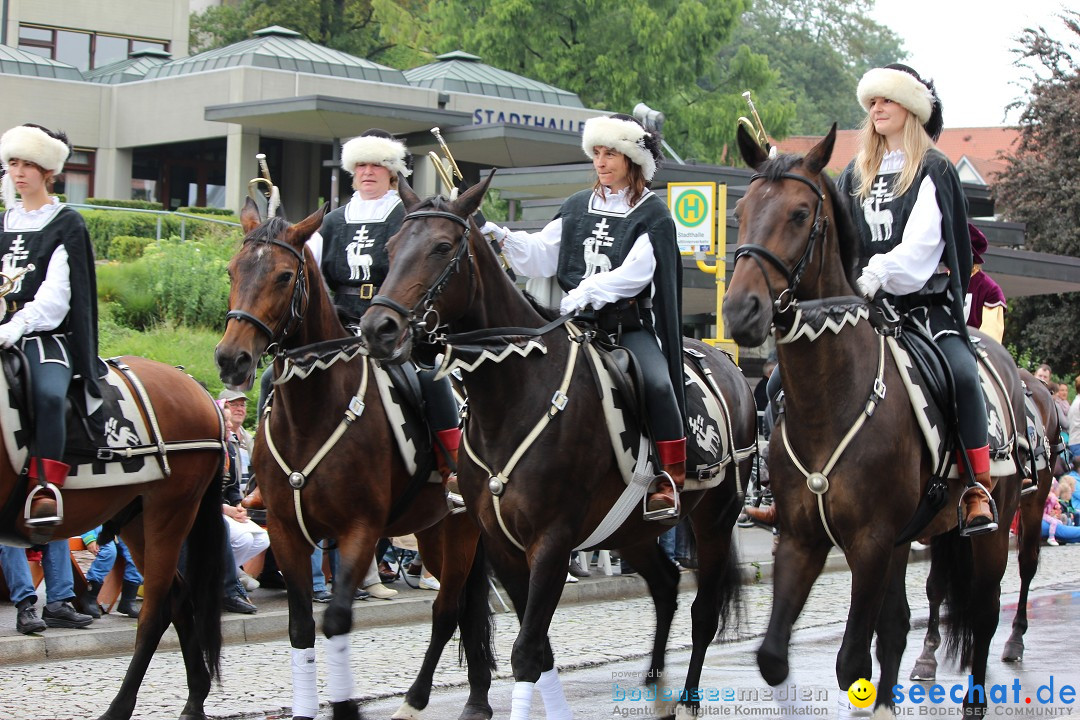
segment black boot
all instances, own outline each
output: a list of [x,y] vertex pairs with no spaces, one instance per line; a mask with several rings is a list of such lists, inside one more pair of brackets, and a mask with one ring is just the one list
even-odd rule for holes
[[123,583],[121,597],[117,607],[117,612],[131,618],[138,618],[140,613],[140,606],[136,603],[139,584],[134,582],[124,581]]
[[89,615],[95,619],[99,619],[102,613],[98,599],[99,592],[102,586],[100,582],[96,581],[88,581],[88,586],[86,591],[82,597],[80,604],[80,609],[83,614]]

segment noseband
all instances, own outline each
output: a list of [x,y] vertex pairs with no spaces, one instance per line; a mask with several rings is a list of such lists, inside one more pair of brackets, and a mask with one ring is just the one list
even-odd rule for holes
[[[786,172],[779,175],[779,179],[794,180],[809,186],[817,197],[817,203],[814,213],[814,222],[804,252],[794,268],[790,269],[776,254],[761,245],[755,244],[740,245],[733,256],[735,265],[742,257],[748,257],[756,263],[764,278],[776,313],[784,313],[796,306],[795,293],[806,269],[813,259],[814,249],[819,237],[823,238],[827,233],[829,218],[822,213],[825,196],[819,186],[811,180],[795,173]],[[769,262],[785,277],[788,287],[778,295],[774,292],[763,263],[763,259]],[[760,179],[770,179],[761,173],[751,176],[750,183]]]
[[300,326],[308,303],[308,287],[305,278],[306,262],[303,253],[290,245],[275,239],[250,237],[244,240],[244,244],[251,242],[262,242],[285,249],[297,259],[298,265],[294,281],[291,300],[288,307],[275,324],[283,329],[275,331],[258,317],[244,310],[229,310],[226,314],[226,324],[231,319],[246,321],[252,324],[269,338],[265,354],[277,354],[282,353],[281,343]]
[[[439,341],[438,329],[441,325],[441,318],[435,306],[435,301],[443,293],[451,278],[460,268],[468,252],[470,231],[469,222],[453,213],[437,210],[427,210],[409,213],[403,219],[402,223],[417,219],[432,218],[447,219],[463,227],[458,246],[452,258],[432,284],[411,309],[381,294],[372,297],[371,304],[387,307],[399,314],[408,321],[411,333],[415,336],[422,335],[425,342],[433,344]],[[475,286],[472,257],[470,252],[467,264],[469,270],[470,304],[475,291]]]

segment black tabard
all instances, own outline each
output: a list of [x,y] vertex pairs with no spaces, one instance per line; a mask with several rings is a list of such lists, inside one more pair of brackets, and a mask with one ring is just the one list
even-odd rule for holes
[[387,240],[399,231],[404,215],[404,208],[399,199],[382,218],[358,218],[353,215],[351,203],[335,210],[325,217],[320,232],[323,238],[322,260],[320,269],[334,295],[335,305],[349,315],[359,318],[370,307],[370,302],[388,273]]

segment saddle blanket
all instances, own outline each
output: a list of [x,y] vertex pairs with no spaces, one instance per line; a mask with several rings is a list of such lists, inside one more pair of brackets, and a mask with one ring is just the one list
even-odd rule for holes
[[[934,402],[923,377],[917,370],[907,351],[893,337],[887,337],[886,341],[903,381],[915,415],[936,468],[940,466],[945,447],[945,437],[947,430],[947,420],[938,404]],[[984,364],[981,360],[978,364],[980,382],[987,405],[988,436],[991,452],[991,476],[996,478],[1016,474],[1018,465],[1013,451],[1017,438],[1015,417]],[[959,478],[958,470],[954,462],[950,462],[949,478]]]
[[[726,468],[734,458],[739,461],[753,453],[754,448],[733,450],[729,419],[715,394],[689,363],[684,362],[685,396],[688,420],[686,478],[683,492],[704,490],[717,486],[723,481]],[[627,484],[631,483],[641,441],[642,429],[632,408],[627,406],[630,401],[622,395],[596,349],[591,344],[586,346],[598,384],[610,440],[621,473]]]
[[[371,363],[385,413],[398,449],[410,476],[414,475],[420,465],[422,453],[429,452],[430,443],[427,437],[427,425],[423,418],[413,417],[417,414],[406,404],[401,392],[395,385],[389,374],[376,362],[372,361],[365,356],[364,360]],[[441,476],[436,468],[429,476],[428,482],[442,484]],[[412,372],[411,365],[405,372]]]
[[[67,446],[64,461],[72,467],[64,489],[87,489],[134,484],[158,480],[164,477],[160,464],[154,455],[140,455],[127,458],[101,459],[106,452],[99,451],[99,445],[88,437],[84,424],[69,408],[67,414]],[[104,442],[107,447],[119,450],[152,444],[151,437],[137,401],[119,370],[111,365],[107,365],[109,373],[99,384],[102,394],[103,404],[99,411],[103,413],[105,431]],[[7,455],[15,472],[19,473],[28,461],[29,428],[24,427],[25,420],[5,373],[0,373],[0,418]]]

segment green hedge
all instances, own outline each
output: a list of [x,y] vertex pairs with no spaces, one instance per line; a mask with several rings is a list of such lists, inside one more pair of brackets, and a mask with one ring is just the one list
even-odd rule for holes
[[236,220],[237,217],[233,211],[227,208],[205,207],[179,207],[176,212],[192,214],[200,214],[222,216]]
[[151,210],[163,210],[163,205],[159,202],[140,200],[128,200],[101,198],[87,198],[84,204],[92,205]]
[[122,262],[130,262],[136,260],[143,255],[143,252],[147,245],[155,241],[151,238],[118,235],[113,238],[109,248],[109,259],[116,260]]
[[[153,241],[157,238],[156,230],[159,217],[161,222],[161,238],[180,236],[182,219],[171,214],[129,213],[121,211],[80,209],[91,239],[97,259],[129,259],[125,257],[117,257],[112,247],[115,238],[122,236],[147,238]],[[213,235],[235,236],[237,240],[242,236],[239,228],[188,218],[184,220],[185,239],[198,240]],[[118,252],[126,252],[127,246]]]

